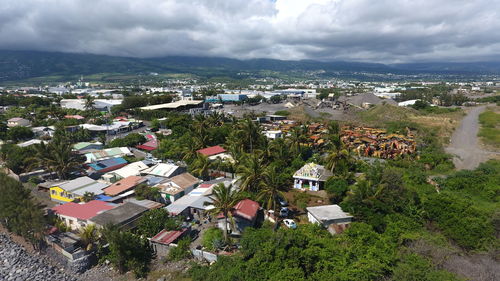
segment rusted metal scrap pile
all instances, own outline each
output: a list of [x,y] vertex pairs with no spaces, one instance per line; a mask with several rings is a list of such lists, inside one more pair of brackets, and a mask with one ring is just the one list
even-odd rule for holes
[[416,142],[409,131],[407,135],[395,134],[387,134],[386,130],[364,127],[342,127],[341,139],[346,146],[351,150],[356,152],[358,156],[371,157],[375,157],[385,159],[393,159],[414,154],[416,151]]

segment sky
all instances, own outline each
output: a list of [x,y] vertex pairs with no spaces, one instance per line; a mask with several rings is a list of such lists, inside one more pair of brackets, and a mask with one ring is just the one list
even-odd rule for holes
[[157,57],[174,55],[227,57],[240,59],[267,58],[294,60],[308,59],[326,61],[342,60],[391,63],[443,61],[450,62],[477,61],[500,61],[500,0],[226,0],[0,0],[0,50],[30,50],[101,54],[137,57]]

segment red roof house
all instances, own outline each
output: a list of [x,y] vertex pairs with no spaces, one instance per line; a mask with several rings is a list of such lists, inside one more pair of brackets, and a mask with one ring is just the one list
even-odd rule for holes
[[208,157],[211,156],[219,154],[226,152],[226,150],[220,146],[216,145],[218,146],[214,146],[198,150],[197,152],[204,155]]
[[[238,202],[234,207],[232,213],[234,220],[234,226],[230,223],[228,223],[227,229],[230,229],[233,235],[240,235],[246,227],[254,227],[260,207],[259,203],[249,199],[245,199]],[[218,217],[218,227],[224,230],[224,217],[221,213]]]
[[69,227],[74,230],[78,229],[87,225],[87,220],[88,220],[105,211],[113,209],[117,205],[110,203],[106,202],[97,200],[93,200],[86,203],[82,203],[80,204],[72,202],[66,203],[52,208],[51,210]]
[[156,235],[150,239],[150,243],[156,255],[160,257],[165,256],[169,253],[171,243],[175,243],[190,232],[188,228],[184,228],[180,230],[169,231],[164,229]]
[[67,119],[71,119],[82,120],[86,118],[80,115],[65,115],[65,118]]
[[158,143],[156,139],[152,139],[143,144],[136,146],[136,148],[149,151],[152,151],[158,148]]

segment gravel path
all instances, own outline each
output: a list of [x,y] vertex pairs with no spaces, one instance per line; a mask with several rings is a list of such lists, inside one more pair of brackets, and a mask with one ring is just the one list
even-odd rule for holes
[[450,145],[446,148],[446,152],[455,155],[453,161],[457,170],[462,170],[466,169],[471,170],[477,168],[480,163],[487,161],[490,157],[490,152],[485,151],[480,148],[477,135],[480,127],[478,119],[479,115],[486,109],[486,106],[473,107],[463,119],[452,135]]
[[28,280],[36,280],[43,281],[47,280],[56,281],[76,280],[77,279],[69,275],[59,268],[52,266],[50,262],[43,256],[30,254],[21,246],[12,241],[7,235],[0,233],[0,281],[9,280],[21,281]]

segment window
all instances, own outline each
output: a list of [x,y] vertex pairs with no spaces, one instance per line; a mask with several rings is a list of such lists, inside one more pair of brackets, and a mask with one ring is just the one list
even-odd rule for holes
[[57,192],[55,190],[51,190],[51,194],[54,195],[56,195]]

